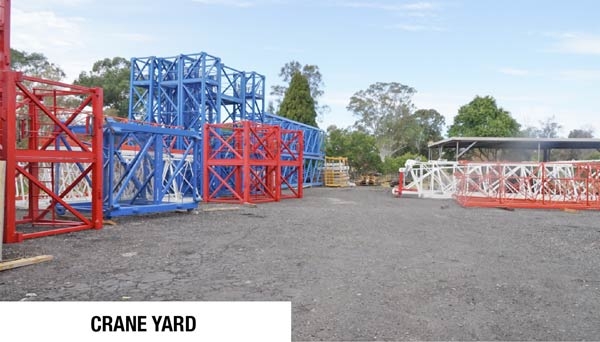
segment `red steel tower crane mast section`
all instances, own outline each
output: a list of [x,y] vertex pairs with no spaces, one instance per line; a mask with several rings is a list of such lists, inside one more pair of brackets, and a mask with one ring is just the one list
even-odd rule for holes
[[[88,88],[24,75],[10,69],[10,0],[0,0],[0,160],[6,160],[5,218],[4,243],[20,242],[25,239],[89,229],[100,229],[102,225],[102,157],[103,93],[102,88]],[[85,181],[91,185],[91,219],[65,201],[73,190],[83,186]],[[15,199],[16,189],[15,179],[21,179],[28,184],[29,208],[25,216],[17,215]],[[65,181],[61,175],[68,167],[80,169],[80,175],[74,180]]]

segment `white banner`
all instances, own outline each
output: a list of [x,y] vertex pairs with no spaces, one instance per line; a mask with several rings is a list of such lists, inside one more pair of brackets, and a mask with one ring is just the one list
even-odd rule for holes
[[291,302],[286,302],[0,302],[0,340],[9,341],[108,341],[112,342],[125,341],[129,342],[145,341],[291,341]]

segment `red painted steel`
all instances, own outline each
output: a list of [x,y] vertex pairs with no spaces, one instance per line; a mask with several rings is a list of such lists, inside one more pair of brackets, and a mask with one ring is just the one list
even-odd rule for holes
[[457,190],[455,197],[458,203],[466,207],[495,207],[541,209],[600,209],[600,162],[581,161],[577,162],[519,163],[481,163],[467,162],[460,166],[464,172],[457,174]]
[[[17,214],[15,201],[6,201],[4,240],[8,243],[19,242],[25,239],[71,232],[87,229],[102,229],[102,154],[103,94],[101,88],[87,88],[31,77],[22,77],[20,73],[4,70],[2,77],[2,97],[0,119],[3,123],[1,130],[2,142],[2,151],[0,157],[7,161],[7,180],[23,176],[27,183],[29,194],[29,205],[25,216]],[[83,182],[91,182],[92,195],[91,214],[86,215],[74,208],[65,199],[72,190],[83,185]],[[72,165],[79,167],[81,174],[70,182],[60,182],[61,170]],[[16,182],[6,182],[6,198],[15,198],[16,190]],[[45,202],[40,199],[47,198]]]
[[304,140],[303,136],[304,132],[300,130],[281,129],[281,146],[280,150],[281,154],[280,159],[280,181],[279,188],[281,192],[280,199],[295,198],[303,198],[303,185],[304,147]]
[[[103,93],[102,88],[90,88],[27,76],[10,69],[10,0],[0,0],[0,159],[6,160],[6,188],[5,223],[3,241],[7,243],[19,242],[25,239],[71,232],[87,229],[102,229],[102,174],[103,170],[102,155]],[[90,218],[73,208],[65,199],[67,195],[84,182],[91,182],[92,196]],[[16,184],[14,180],[18,177],[25,179],[29,197],[29,206],[25,215],[18,214],[16,208]],[[78,167],[82,173],[71,182],[60,182],[61,169],[72,165]],[[41,203],[41,197],[48,198],[47,203]]]
[[[203,172],[204,202],[247,203],[253,203],[278,201],[283,198],[302,198],[302,170],[303,164],[302,131],[282,130],[279,126],[269,125],[263,125],[248,121],[243,122],[220,124],[206,124],[204,128],[203,143]],[[290,171],[290,167],[295,170],[296,175],[300,180],[300,186],[292,184],[290,172],[283,175],[282,170]]]
[[404,189],[403,190],[404,180],[404,170],[403,168],[400,172],[399,170],[398,184],[392,191],[395,197],[401,197]]

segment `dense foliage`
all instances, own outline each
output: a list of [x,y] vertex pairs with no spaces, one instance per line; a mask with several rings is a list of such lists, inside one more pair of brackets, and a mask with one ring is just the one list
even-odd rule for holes
[[11,66],[14,70],[22,72],[27,75],[57,81],[61,81],[65,76],[65,72],[57,65],[50,62],[44,54],[36,52],[30,53],[23,51],[16,50],[11,48]]
[[289,88],[286,90],[285,95],[280,107],[279,115],[302,123],[316,127],[317,125],[316,119],[317,115],[315,108],[315,103],[311,95],[308,80],[300,72],[296,72],[292,77]]
[[443,116],[434,109],[424,109],[416,110],[412,102],[412,97],[417,91],[413,88],[396,82],[388,83],[377,82],[367,89],[356,92],[351,98],[347,109],[353,112],[357,119],[354,125],[355,129],[371,134],[375,137],[377,146],[382,160],[407,153],[427,154],[427,142],[439,140],[442,136],[445,120]]
[[361,131],[346,129],[341,129],[335,126],[330,126],[327,130],[327,134],[326,155],[334,157],[347,157],[350,167],[359,174],[368,172],[381,171],[382,162],[379,156],[379,152],[376,145],[375,138],[371,135]]
[[276,104],[269,102],[267,111],[273,113],[279,113],[283,98],[289,87],[294,74],[300,73],[305,77],[308,82],[311,96],[314,102],[314,107],[319,117],[323,116],[325,112],[329,109],[328,106],[319,104],[320,97],[324,94],[322,76],[318,66],[314,65],[303,65],[296,61],[292,61],[285,64],[280,70],[279,75],[287,85],[273,85],[271,89],[271,95],[275,96]]
[[111,109],[107,114],[114,115],[121,117],[128,117],[129,95],[130,69],[130,62],[124,58],[120,57],[106,58],[94,63],[90,72],[81,72],[75,84],[91,87],[102,87],[104,91],[104,105]]
[[461,107],[454,119],[454,123],[449,127],[448,134],[451,137],[515,137],[519,135],[520,124],[511,116],[509,112],[497,106],[496,101],[493,97],[489,96],[482,97],[476,96],[470,103]]

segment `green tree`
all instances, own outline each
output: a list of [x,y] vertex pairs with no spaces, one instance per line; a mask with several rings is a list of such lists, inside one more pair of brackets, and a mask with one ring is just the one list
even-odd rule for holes
[[596,150],[594,151],[590,152],[589,151],[587,155],[586,153],[585,159],[590,160],[600,160],[600,151]]
[[[319,101],[324,92],[321,88],[324,86],[321,73],[318,66],[314,65],[303,65],[297,61],[292,61],[285,64],[280,70],[279,76],[282,78],[283,82],[289,85],[295,73],[299,72],[307,79],[309,86],[311,95],[315,104],[315,109],[319,116],[322,116],[328,110],[328,106],[320,105]],[[271,89],[271,95],[276,96],[276,106],[272,106],[268,107],[274,112],[277,112],[281,105],[289,86],[281,85],[273,85]]]
[[557,122],[554,115],[545,119],[544,121],[540,121],[540,125],[538,137],[543,138],[558,138],[559,132],[562,128],[562,125]]
[[336,126],[330,126],[327,130],[326,155],[334,157],[347,157],[349,165],[355,173],[360,174],[373,171],[381,171],[382,164],[376,144],[375,139],[373,136],[361,131],[337,128]]
[[421,155],[412,152],[408,152],[399,156],[393,157],[388,157],[383,161],[382,170],[384,174],[388,174],[394,175],[398,173],[400,167],[404,167],[406,162],[408,159],[419,160],[426,160],[427,158]]
[[562,125],[556,121],[555,116],[551,116],[546,118],[545,120],[539,121],[539,126],[527,126],[520,132],[520,136],[534,138],[558,138],[560,130],[562,129]]
[[11,68],[17,71],[23,72],[26,76],[33,76],[56,81],[60,81],[66,76],[64,71],[57,65],[49,61],[44,54],[35,52],[29,53],[24,51],[16,50],[11,48]]
[[[65,72],[57,65],[49,61],[44,54],[35,52],[29,53],[24,51],[16,50],[11,48],[11,69],[21,72],[26,75],[54,81],[62,81],[65,77]],[[75,96],[59,96],[55,98],[51,96],[47,96],[43,98],[43,103],[48,106],[58,105],[62,107],[72,107],[80,102]],[[20,121],[18,125],[29,125],[27,107],[22,107],[17,109],[17,113],[21,116]],[[42,134],[47,134],[46,130],[51,129],[52,126],[48,124],[50,120],[47,116],[42,115],[38,117],[43,123],[40,128]],[[36,83],[25,81],[24,84],[30,89],[34,88],[39,89],[48,89],[52,87],[46,84]],[[21,148],[27,146],[27,140],[19,133],[17,140],[17,145]]]
[[129,95],[130,69],[130,63],[127,59],[120,57],[115,57],[111,59],[107,58],[95,62],[90,72],[81,72],[75,84],[91,87],[102,87],[104,91],[104,102],[105,106],[109,106],[111,110],[107,114],[115,114],[121,117],[128,117]]
[[477,95],[470,103],[461,107],[454,119],[454,123],[449,127],[448,134],[451,137],[514,137],[519,135],[520,124],[511,116],[509,112],[500,107],[498,107],[494,98],[490,96],[481,97]]
[[427,155],[428,151],[428,143],[441,140],[443,136],[442,132],[445,125],[445,118],[438,112],[434,109],[419,109],[404,120],[406,123],[396,139],[401,139],[402,136],[407,142],[412,143],[408,147],[408,153],[414,153],[420,155]]
[[593,131],[593,129],[574,129],[569,132],[568,137],[569,138],[584,138],[589,139],[594,138]]
[[410,115],[414,109],[412,102],[412,97],[417,91],[413,88],[396,82],[388,83],[379,82],[370,85],[368,89],[356,92],[351,98],[347,109],[353,112],[358,118],[355,124],[356,128],[363,130],[376,136],[381,134],[387,129],[386,127],[393,119]]
[[273,114],[277,112],[274,106],[274,105],[273,101],[269,101],[267,107],[266,111],[267,113],[271,113]]
[[417,91],[413,88],[396,82],[388,83],[379,82],[370,85],[368,89],[356,92],[351,98],[347,108],[350,111],[357,117],[354,127],[375,137],[382,160],[399,152],[411,145],[407,139],[403,138],[401,133],[403,129],[415,123],[410,117],[414,110],[414,106],[412,103],[412,96]]
[[[520,130],[520,124],[511,116],[509,112],[500,107],[498,107],[494,98],[490,96],[481,97],[477,95],[470,103],[461,107],[454,119],[454,123],[449,127],[448,134],[451,137],[515,137],[523,134]],[[467,153],[472,158],[486,160],[497,160],[502,153],[499,149],[478,149]]]
[[[570,150],[559,151],[561,155],[557,156],[559,160],[574,160],[593,159],[594,153],[588,150],[576,149],[568,149]],[[569,132],[568,138],[573,139],[589,139],[594,137],[592,129],[574,129]]]
[[520,137],[531,138],[538,138],[540,134],[540,132],[538,128],[533,126],[528,126],[521,130],[520,129],[519,135]]
[[317,126],[316,120],[317,114],[315,110],[315,103],[311,95],[308,80],[300,72],[296,72],[291,79],[290,85],[286,92],[280,107],[279,114],[284,117],[313,126]]

